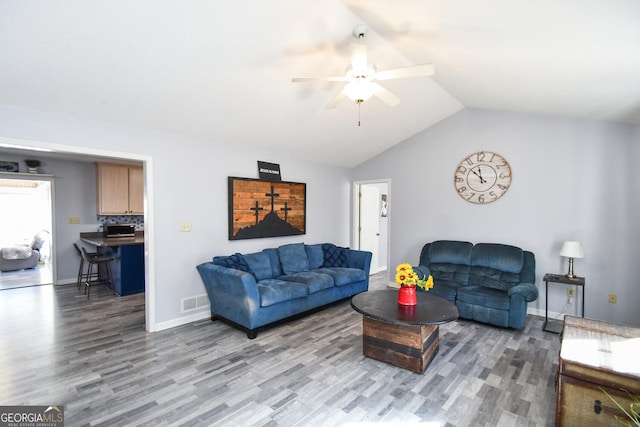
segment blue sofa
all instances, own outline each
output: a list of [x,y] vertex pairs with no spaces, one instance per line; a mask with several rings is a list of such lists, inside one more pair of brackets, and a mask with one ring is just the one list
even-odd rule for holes
[[210,300],[212,320],[220,319],[245,331],[250,339],[256,338],[258,331],[268,325],[318,308],[368,290],[371,253],[339,247],[332,244],[318,244],[308,245],[297,243],[262,250],[256,253],[214,257],[212,261],[203,263],[197,266]]
[[425,244],[421,251],[419,265],[413,269],[421,275],[433,275],[434,287],[429,292],[455,303],[459,310],[460,317],[498,326],[519,329],[524,327],[528,303],[537,300],[538,290],[535,284],[535,257],[533,253],[514,246],[489,243],[481,243],[474,245],[470,242],[441,240]]

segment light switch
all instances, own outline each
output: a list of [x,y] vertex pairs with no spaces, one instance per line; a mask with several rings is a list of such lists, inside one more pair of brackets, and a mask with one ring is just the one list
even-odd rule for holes
[[68,219],[68,223],[71,224],[80,224],[80,218],[78,217],[69,217]]
[[181,233],[182,232],[190,232],[191,230],[191,223],[189,222],[182,222],[180,226]]

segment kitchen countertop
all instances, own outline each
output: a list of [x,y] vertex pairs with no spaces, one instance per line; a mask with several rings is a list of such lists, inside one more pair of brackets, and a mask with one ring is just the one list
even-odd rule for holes
[[102,232],[92,232],[80,233],[80,240],[86,243],[98,247],[111,247],[120,246],[139,245],[144,244],[144,231],[136,231],[134,237],[106,238]]

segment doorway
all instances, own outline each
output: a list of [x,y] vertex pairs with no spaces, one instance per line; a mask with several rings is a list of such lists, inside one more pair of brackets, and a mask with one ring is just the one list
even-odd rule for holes
[[[89,158],[95,161],[131,161],[143,163],[144,187],[144,214],[145,232],[144,237],[145,259],[145,326],[146,332],[155,332],[158,327],[156,323],[155,297],[155,256],[154,217],[149,213],[154,211],[153,170],[153,160],[151,156],[142,154],[119,152],[103,149],[80,146],[71,146],[55,144],[39,141],[29,141],[0,136],[0,147],[14,153],[29,153],[33,151],[38,151],[48,153],[53,156],[61,158],[85,159]],[[54,215],[54,224],[56,219]]]
[[20,287],[44,285],[53,283],[55,265],[53,247],[53,196],[54,186],[53,179],[42,175],[30,176],[26,174],[10,174],[16,176],[8,176],[8,174],[0,174],[0,206],[11,207],[6,209],[0,209],[0,248],[12,247],[29,246],[38,232],[45,230],[48,236],[40,251],[40,258],[36,267],[22,270],[0,272],[0,290],[11,289]]
[[390,179],[355,182],[354,187],[353,246],[357,249],[368,251],[372,253],[371,274],[387,270],[389,261],[390,204]]

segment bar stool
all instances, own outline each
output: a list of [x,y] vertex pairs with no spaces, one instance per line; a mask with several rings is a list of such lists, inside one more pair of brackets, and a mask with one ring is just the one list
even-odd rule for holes
[[[80,262],[79,267],[77,279],[77,287],[79,290],[81,285],[86,279],[86,275],[84,266],[85,262],[85,258],[80,248],[77,243],[72,243],[77,253],[80,258]],[[98,255],[96,252],[87,252],[88,257],[94,257]]]
[[[88,299],[90,296],[90,289],[93,284],[102,284],[109,287],[114,293],[113,280],[110,266],[110,262],[114,259],[107,255],[99,254],[91,258],[85,248],[81,248],[85,259],[89,264],[85,279],[85,290]],[[94,266],[96,270],[94,272]]]

